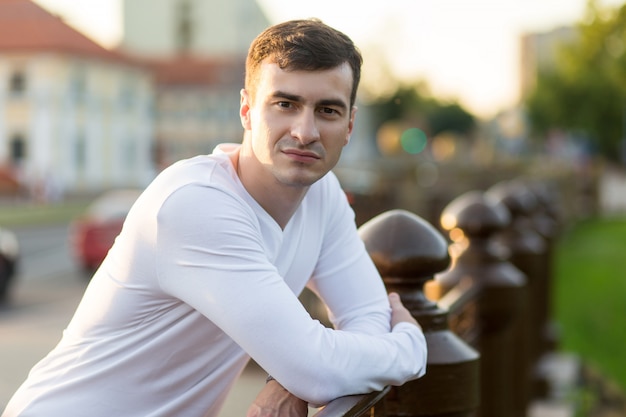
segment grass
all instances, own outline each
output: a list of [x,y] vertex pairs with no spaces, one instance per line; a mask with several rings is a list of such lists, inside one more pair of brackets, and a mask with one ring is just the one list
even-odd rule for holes
[[626,356],[624,352],[626,339],[626,218],[612,218],[610,219],[592,219],[581,222],[561,236],[555,250],[554,315],[562,330],[561,341],[562,350],[574,352],[626,391]]
[[83,212],[88,205],[88,201],[78,200],[73,200],[50,204],[41,204],[26,202],[14,203],[16,202],[6,202],[0,205],[0,226],[8,228],[23,227],[36,227],[42,225],[58,223],[66,223]]

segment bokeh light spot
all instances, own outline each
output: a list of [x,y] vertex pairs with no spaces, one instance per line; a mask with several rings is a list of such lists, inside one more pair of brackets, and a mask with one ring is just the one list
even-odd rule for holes
[[397,154],[400,150],[400,141],[399,139],[402,131],[398,124],[394,122],[385,122],[379,129],[377,133],[377,144],[380,151],[384,156],[389,156]]
[[435,160],[440,161],[444,161],[452,159],[457,151],[456,146],[457,139],[456,139],[455,135],[448,133],[441,133],[432,139],[431,146],[432,154]]
[[421,129],[417,128],[409,128],[402,133],[400,140],[402,148],[404,151],[410,154],[418,154],[424,150],[427,144],[427,136]]

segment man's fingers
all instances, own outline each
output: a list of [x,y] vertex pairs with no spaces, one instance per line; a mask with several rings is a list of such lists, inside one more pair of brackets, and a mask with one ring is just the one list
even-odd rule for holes
[[390,292],[388,296],[392,312],[391,317],[391,327],[395,326],[398,322],[406,322],[414,324],[418,326],[419,325],[402,303],[399,295],[394,292]]
[[402,306],[401,301],[399,296],[400,295],[395,292],[390,292],[388,296],[389,298],[390,303],[393,309],[395,303],[396,307],[398,305]]

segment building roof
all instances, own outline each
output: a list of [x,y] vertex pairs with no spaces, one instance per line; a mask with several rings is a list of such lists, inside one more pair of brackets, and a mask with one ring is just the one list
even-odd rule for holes
[[114,61],[130,61],[127,57],[117,51],[110,51],[67,24],[59,17],[52,14],[31,0],[0,0],[0,52],[33,52],[50,51]]
[[243,86],[245,61],[244,59],[229,58],[208,58],[182,55],[171,59],[153,60],[148,63],[148,66],[152,68],[156,83],[163,86],[199,86],[197,85],[209,86],[222,85],[230,87],[234,84]]

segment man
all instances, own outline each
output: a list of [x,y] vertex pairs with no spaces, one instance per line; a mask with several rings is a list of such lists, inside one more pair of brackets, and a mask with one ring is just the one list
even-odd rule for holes
[[[315,19],[286,22],[267,29],[252,43],[246,66],[245,88],[241,93],[240,115],[244,130],[242,145],[222,145],[213,154],[182,161],[163,171],[136,201],[116,242],[94,276],[59,345],[36,366],[10,402],[2,416],[138,416],[216,416],[228,392],[251,357],[273,376],[248,410],[248,416],[306,416],[307,403],[323,404],[339,396],[369,392],[423,375],[426,349],[422,331],[395,294],[387,297],[384,286],[357,233],[353,214],[335,176],[331,172],[352,132],[356,110],[354,103],[360,76],[361,56],[349,38]],[[336,329],[329,329],[312,319],[296,297],[306,285],[322,297]]]

